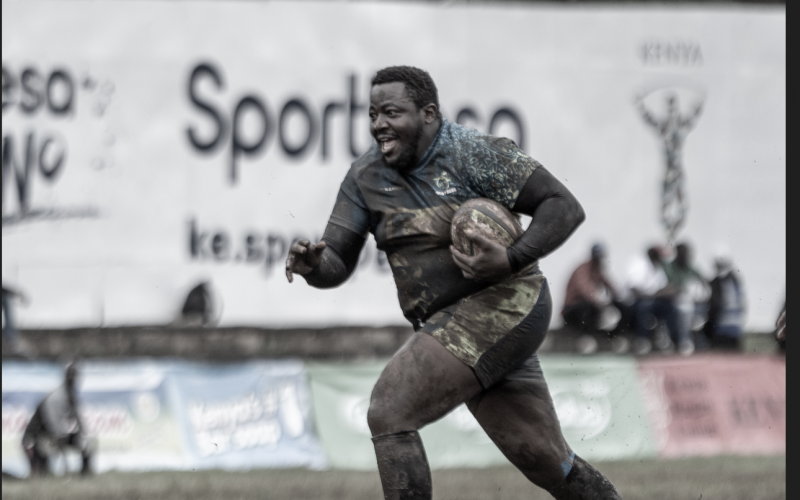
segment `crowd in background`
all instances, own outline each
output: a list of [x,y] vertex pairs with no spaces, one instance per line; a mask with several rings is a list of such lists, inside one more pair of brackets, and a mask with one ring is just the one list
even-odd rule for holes
[[[562,315],[566,326],[586,333],[607,332],[612,338],[612,349],[617,352],[625,352],[630,348],[634,354],[643,355],[655,350],[678,353],[688,356],[695,352],[710,349],[741,350],[746,314],[746,296],[742,280],[729,255],[719,254],[714,258],[715,275],[709,280],[696,269],[691,246],[685,241],[674,246],[674,250],[664,246],[650,246],[644,255],[638,256],[629,264],[621,288],[615,285],[606,268],[607,253],[604,245],[596,244],[591,248],[591,257],[576,268],[568,282]],[[634,339],[631,347],[622,333],[633,333]]]

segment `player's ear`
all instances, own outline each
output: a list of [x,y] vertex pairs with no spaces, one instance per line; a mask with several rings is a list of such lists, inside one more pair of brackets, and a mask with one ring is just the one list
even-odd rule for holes
[[422,108],[425,123],[428,124],[432,123],[436,120],[437,116],[438,109],[436,105],[431,103]]

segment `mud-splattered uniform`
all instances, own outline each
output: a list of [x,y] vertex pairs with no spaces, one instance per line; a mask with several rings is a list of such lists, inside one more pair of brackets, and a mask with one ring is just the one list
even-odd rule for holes
[[523,152],[510,139],[498,138],[443,120],[439,132],[424,156],[412,170],[401,172],[386,165],[376,144],[354,163],[342,184],[330,222],[365,236],[369,231],[374,235],[378,248],[386,252],[398,290],[398,298],[405,317],[419,330],[431,334],[457,357],[473,369],[484,388],[488,387],[530,358],[538,347],[549,322],[551,304],[546,282],[535,263],[500,283],[493,284],[467,279],[453,260],[449,247],[451,243],[450,228],[453,216],[461,204],[472,198],[489,198],[513,211],[518,196],[530,175],[541,165]]

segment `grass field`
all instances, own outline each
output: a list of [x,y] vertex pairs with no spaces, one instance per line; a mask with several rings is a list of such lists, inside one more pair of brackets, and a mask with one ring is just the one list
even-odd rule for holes
[[[34,480],[2,479],[2,499],[73,500],[165,500],[258,499],[281,500],[309,499],[376,500],[382,498],[377,472],[285,470],[272,469],[243,472],[209,471],[185,472],[107,473],[88,478],[65,476]],[[616,484],[624,499],[693,500],[761,500],[786,498],[786,479],[785,456],[759,457],[725,457],[672,460],[648,460],[601,462],[593,464]],[[486,469],[457,469],[433,471],[434,500],[498,499],[524,499],[535,500],[552,498],[548,494],[532,485],[514,468],[505,467]]]

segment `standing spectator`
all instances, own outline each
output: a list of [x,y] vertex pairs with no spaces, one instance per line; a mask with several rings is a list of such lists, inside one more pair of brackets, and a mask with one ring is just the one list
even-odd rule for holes
[[81,473],[85,475],[91,473],[91,457],[94,447],[94,441],[87,436],[79,415],[77,402],[76,387],[78,372],[75,364],[69,364],[66,370],[64,384],[46,396],[36,409],[23,435],[22,444],[30,463],[32,477],[48,473],[47,464],[48,458],[68,447],[76,448],[81,452],[83,463]]
[[785,348],[786,336],[786,309],[784,304],[784,307],[776,322],[776,329],[775,336],[777,341],[779,345],[779,353],[785,354],[786,346]]
[[664,321],[671,335],[676,336],[679,328],[679,312],[673,300],[677,291],[667,280],[660,248],[652,245],[647,251],[647,259],[638,259],[633,262],[628,271],[626,286],[629,300],[632,304],[634,326],[636,333],[633,352],[638,355],[648,354],[652,349],[651,330],[657,327],[659,321]]
[[21,292],[3,284],[2,287],[2,312],[4,321],[3,330],[3,338],[8,345],[13,356],[19,356],[29,358],[33,357],[35,353],[32,347],[29,346],[20,339],[19,332],[16,327],[14,311],[12,305],[12,300],[19,299],[22,304],[28,304],[28,298]]
[[679,243],[676,247],[676,256],[672,261],[663,265],[669,283],[675,290],[673,301],[679,312],[678,326],[677,331],[671,331],[672,341],[677,345],[679,353],[683,355],[691,355],[694,351],[695,347],[691,336],[693,320],[696,314],[697,307],[702,300],[696,294],[698,286],[707,297],[708,286],[706,281],[698,271],[692,265],[693,256],[690,246],[686,243]]
[[572,274],[567,284],[565,301],[562,315],[566,324],[584,331],[595,331],[601,329],[600,321],[602,309],[618,298],[616,292],[605,274],[604,264],[606,256],[606,249],[600,244],[594,244],[591,249],[591,258],[578,266]]
[[715,260],[716,275],[710,283],[711,293],[709,304],[708,320],[705,325],[703,331],[712,348],[740,350],[746,310],[744,288],[733,268],[730,257],[719,255]]

